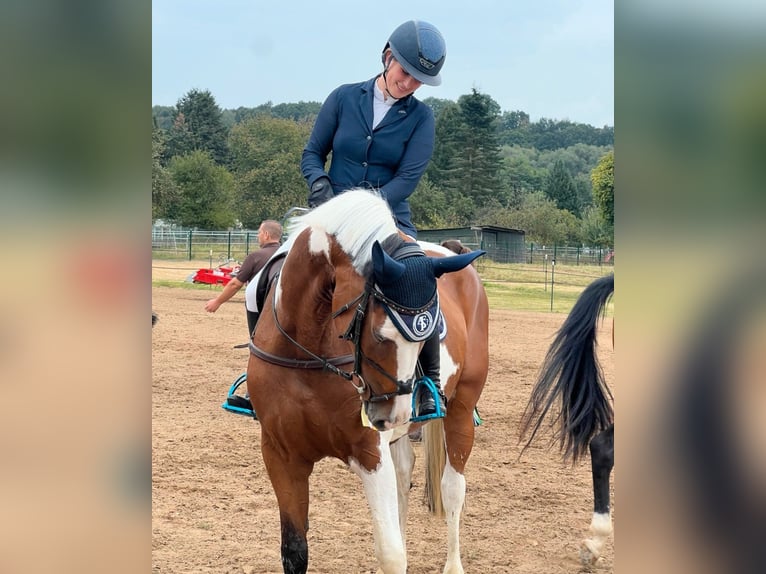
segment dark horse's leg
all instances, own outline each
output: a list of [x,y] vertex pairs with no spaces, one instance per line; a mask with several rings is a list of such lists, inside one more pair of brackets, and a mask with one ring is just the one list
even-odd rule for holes
[[312,463],[292,460],[286,461],[279,455],[280,450],[270,445],[267,440],[262,440],[262,452],[264,461],[278,501],[281,527],[281,557],[284,574],[306,574],[308,566],[308,546],[307,541],[309,494],[309,476],[314,468]]
[[589,446],[590,450],[593,482],[594,502],[594,510],[590,530],[590,538],[583,541],[580,553],[582,562],[586,564],[594,564],[599,557],[605,541],[612,532],[610,509],[610,477],[614,462],[614,424],[595,436],[591,441]]

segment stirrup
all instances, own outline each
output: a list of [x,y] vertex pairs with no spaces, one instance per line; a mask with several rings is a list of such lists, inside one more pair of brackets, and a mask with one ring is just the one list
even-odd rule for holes
[[[429,377],[425,376],[420,378],[415,382],[412,395],[411,414],[410,422],[420,422],[445,417],[446,412],[441,409],[441,402],[439,398],[439,390],[433,381]],[[420,392],[420,386],[425,385],[427,389],[431,394],[435,404],[436,411],[430,414],[417,416],[417,408],[416,399]]]
[[236,390],[244,383],[246,382],[246,377],[247,373],[245,372],[240,375],[234,382],[229,389],[226,399],[221,406],[224,409],[230,412],[251,417],[257,420],[257,416],[252,408],[247,408],[228,403],[229,399],[233,397],[236,399],[243,399],[245,398],[235,394]]

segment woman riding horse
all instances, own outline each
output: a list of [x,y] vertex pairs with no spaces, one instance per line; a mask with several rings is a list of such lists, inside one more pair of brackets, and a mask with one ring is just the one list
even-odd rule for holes
[[[309,564],[307,540],[310,475],[316,462],[328,456],[343,460],[361,479],[371,512],[376,556],[383,573],[405,574],[407,566],[405,546],[406,516],[414,457],[410,440],[396,440],[407,435],[413,415],[413,384],[417,376],[418,356],[425,341],[435,333],[450,407],[445,417],[429,421],[424,428],[425,467],[436,469],[426,482],[439,512],[442,504],[447,517],[449,545],[444,572],[462,572],[459,548],[459,519],[465,495],[464,469],[474,441],[473,412],[486,379],[488,367],[488,304],[481,282],[470,263],[484,252],[456,255],[438,246],[404,241],[387,204],[380,196],[365,190],[350,190],[300,217],[283,248],[288,250],[280,273],[269,288],[251,344],[246,384],[261,425],[261,452],[280,506],[283,570],[289,573],[305,573]],[[440,465],[429,464],[438,450],[443,454]]]

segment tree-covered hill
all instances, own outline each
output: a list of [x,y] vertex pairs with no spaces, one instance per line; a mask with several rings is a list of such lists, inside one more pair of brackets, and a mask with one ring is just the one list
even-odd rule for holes
[[[420,229],[474,225],[497,225],[526,230],[528,241],[576,245],[609,246],[613,245],[613,165],[614,127],[596,127],[567,120],[542,119],[533,123],[524,111],[503,111],[491,96],[474,90],[455,101],[435,98],[423,99],[433,109],[436,122],[436,143],[431,163],[410,200],[414,224]],[[307,192],[300,170],[301,153],[320,108],[321,102],[268,103],[252,108],[220,109],[210,91],[192,90],[180,98],[175,106],[153,106],[153,136],[152,140],[153,216],[188,227],[202,228],[242,226],[255,229],[263,218],[280,218],[289,207],[304,204]]]

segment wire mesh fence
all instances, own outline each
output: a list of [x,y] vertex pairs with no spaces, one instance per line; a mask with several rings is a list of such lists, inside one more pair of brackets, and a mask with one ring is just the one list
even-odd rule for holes
[[211,258],[214,264],[230,260],[243,261],[246,255],[258,247],[258,232],[254,230],[232,231],[187,231],[169,230],[161,228],[152,228],[152,255],[154,259],[197,260]]
[[[177,230],[155,227],[152,231],[152,254],[155,259],[197,260],[211,258],[214,263],[232,260],[242,261],[246,255],[258,247],[257,234],[256,230],[209,231]],[[528,242],[523,248],[519,246],[494,246],[490,247],[466,244],[470,249],[485,249],[487,253],[483,260],[490,260],[497,263],[522,262],[533,265],[538,264],[542,266],[556,264],[561,265],[594,266],[614,266],[614,253],[612,249],[593,247],[543,246]]]

